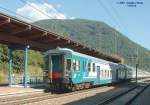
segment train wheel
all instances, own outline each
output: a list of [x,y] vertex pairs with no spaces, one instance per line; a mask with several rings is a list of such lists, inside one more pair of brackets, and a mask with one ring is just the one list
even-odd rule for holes
[[71,91],[76,91],[76,86],[72,86],[71,89]]
[[85,89],[91,88],[90,87],[90,83],[85,83]]
[[76,84],[76,86],[75,84],[76,90],[80,90],[80,84]]
[[84,88],[84,84],[81,84],[80,89],[83,90]]

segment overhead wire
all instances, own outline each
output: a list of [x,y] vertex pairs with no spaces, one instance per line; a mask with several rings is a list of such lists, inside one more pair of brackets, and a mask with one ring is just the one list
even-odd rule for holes
[[14,18],[18,18],[19,20],[20,17],[25,19],[22,20],[26,19],[27,21],[25,22],[30,22],[28,21],[32,22],[33,20],[29,18],[24,16],[12,11],[0,6],[1,11],[0,9],[0,11],[5,14],[6,14],[6,12],[10,13],[14,15]]
[[[97,0],[98,2],[103,8],[106,12],[108,16],[109,16],[112,21],[113,25],[114,24],[119,28],[121,28],[122,27],[118,21],[114,16],[104,4],[101,0]],[[118,52],[117,45],[118,47],[117,43],[118,45],[117,40],[118,35],[116,33],[115,31],[114,36],[114,44],[111,44],[115,46],[113,46],[114,52],[115,55],[119,53]]]
[[[108,2],[109,6],[113,12],[114,16],[116,16],[117,19],[119,24],[120,24],[121,27],[119,28],[122,29],[122,31],[125,31],[126,33],[127,29],[122,22],[119,14],[117,10],[109,3]],[[118,55],[118,34],[115,34],[115,42],[116,46],[115,44],[116,48],[115,46],[115,51]]]
[[[128,31],[127,27],[125,27],[125,26],[121,21],[120,16],[116,9],[112,7],[113,6],[109,4],[113,12],[114,15],[113,15],[111,14],[107,8],[101,1],[102,0],[98,0],[99,4],[101,4],[101,5],[105,10],[107,12],[108,16],[112,18],[112,20],[116,23],[114,24],[118,25],[118,27],[126,32]],[[115,34],[115,46],[117,46],[113,48],[117,48],[115,49],[117,54],[118,54],[118,47],[117,49],[118,44],[118,36],[119,35]],[[114,16],[115,15],[117,19],[114,18]],[[133,32],[132,31],[132,33],[133,33]],[[132,64],[132,66],[133,66],[133,65]]]
[[[26,4],[38,12],[45,16],[49,19],[54,19],[54,17],[49,15],[45,12],[42,10],[31,4],[29,4],[31,3],[27,1],[29,0],[19,0],[23,3]],[[62,33],[59,33],[53,30],[55,30],[55,27],[56,21],[53,21],[51,26],[52,26],[53,29],[52,30],[56,33],[60,34]],[[42,5],[45,7],[51,9],[51,8],[45,5]],[[45,25],[48,27],[48,25],[46,23]],[[35,0],[38,2],[38,1],[41,2],[39,0]],[[38,26],[40,27],[39,24]],[[50,12],[50,11],[49,10],[49,12]],[[50,29],[49,28],[49,30],[50,30]]]
[[110,18],[112,22],[113,23],[117,26],[120,27],[120,26],[112,14],[109,10],[104,4],[101,0],[97,0],[100,5],[101,7],[102,5],[102,7],[106,12],[107,14]]
[[124,25],[118,12],[110,3],[109,1],[108,5],[109,3],[109,6],[113,12],[114,16],[116,16],[117,19],[119,24],[120,24],[120,25],[122,29],[122,30],[127,31],[127,29],[126,25]]
[[[64,14],[63,12],[56,8],[55,8],[59,13]],[[48,4],[52,4],[50,3],[46,0],[41,0]]]
[[29,1],[23,0],[19,0],[22,2],[28,5],[35,10],[44,15],[50,18],[50,19],[53,18],[53,17],[49,15],[40,9],[39,9],[33,5],[28,2]]
[[[121,27],[123,31],[124,30],[125,32],[129,32],[127,27],[125,23],[124,25],[122,21],[121,23],[121,19],[119,14],[117,10],[109,3],[108,3],[110,6],[114,14],[115,15],[116,15],[118,21],[120,21],[120,25],[123,27]],[[119,35],[115,36],[118,37],[118,36]],[[129,50],[132,51],[134,50]],[[116,41],[118,41],[117,39]],[[132,31],[132,33],[133,33],[133,32]]]
[[[45,2],[42,1],[44,0],[40,1],[42,0],[35,0],[40,3],[45,3],[49,5],[49,3]],[[50,9],[51,10],[52,9],[48,6],[46,5],[42,5],[45,7]],[[51,12],[52,11],[50,11],[50,12]]]

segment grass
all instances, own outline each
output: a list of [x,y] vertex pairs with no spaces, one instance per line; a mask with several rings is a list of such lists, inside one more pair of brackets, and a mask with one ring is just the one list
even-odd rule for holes
[[0,71],[0,84],[3,83],[7,83],[8,79],[8,76],[6,72],[2,71]]
[[32,76],[43,76],[43,72],[42,68],[41,68],[37,66],[29,66],[29,75]]

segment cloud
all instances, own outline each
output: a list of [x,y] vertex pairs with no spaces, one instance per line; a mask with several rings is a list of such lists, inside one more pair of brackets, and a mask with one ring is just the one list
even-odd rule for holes
[[[57,7],[47,3],[39,4],[41,3],[30,3],[29,1],[29,4],[27,4],[22,7],[17,9],[16,13],[22,16],[29,18],[29,19],[26,19],[22,17],[18,17],[26,21],[31,22],[32,22],[45,19],[66,19],[70,17],[68,17],[64,14],[58,11],[57,8],[61,7],[59,6],[57,6]],[[43,11],[41,12],[43,13],[39,12],[39,11]],[[35,7],[37,9],[34,9]],[[72,17],[69,18],[72,19]],[[30,18],[32,20],[29,20]],[[33,6],[34,8],[32,8]],[[36,10],[40,10],[38,11]],[[44,15],[45,14],[47,15]]]

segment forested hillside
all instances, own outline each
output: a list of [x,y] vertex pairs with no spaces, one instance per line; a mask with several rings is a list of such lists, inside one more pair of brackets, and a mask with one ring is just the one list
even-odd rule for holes
[[[135,43],[114,29],[106,24],[102,22],[97,21],[85,20],[81,19],[67,20],[54,20],[50,19],[52,20],[44,20],[33,23],[33,24],[38,25],[50,31],[58,33],[64,36],[69,37],[82,43],[88,46],[92,47],[109,54],[117,54],[124,58],[126,64],[135,66],[136,62],[136,59],[130,59],[138,57],[139,61],[139,67],[145,70],[149,70],[150,66],[150,51],[149,51],[143,47]],[[39,52],[38,52],[31,50],[29,52],[29,71],[30,75],[41,75],[44,65],[43,55]],[[3,45],[0,45],[0,81],[2,78],[6,78],[6,76],[8,68],[8,50],[7,46]],[[14,66],[13,72],[19,74],[21,74],[23,70],[23,51],[15,51],[13,54],[14,57],[13,62],[13,68]]]

